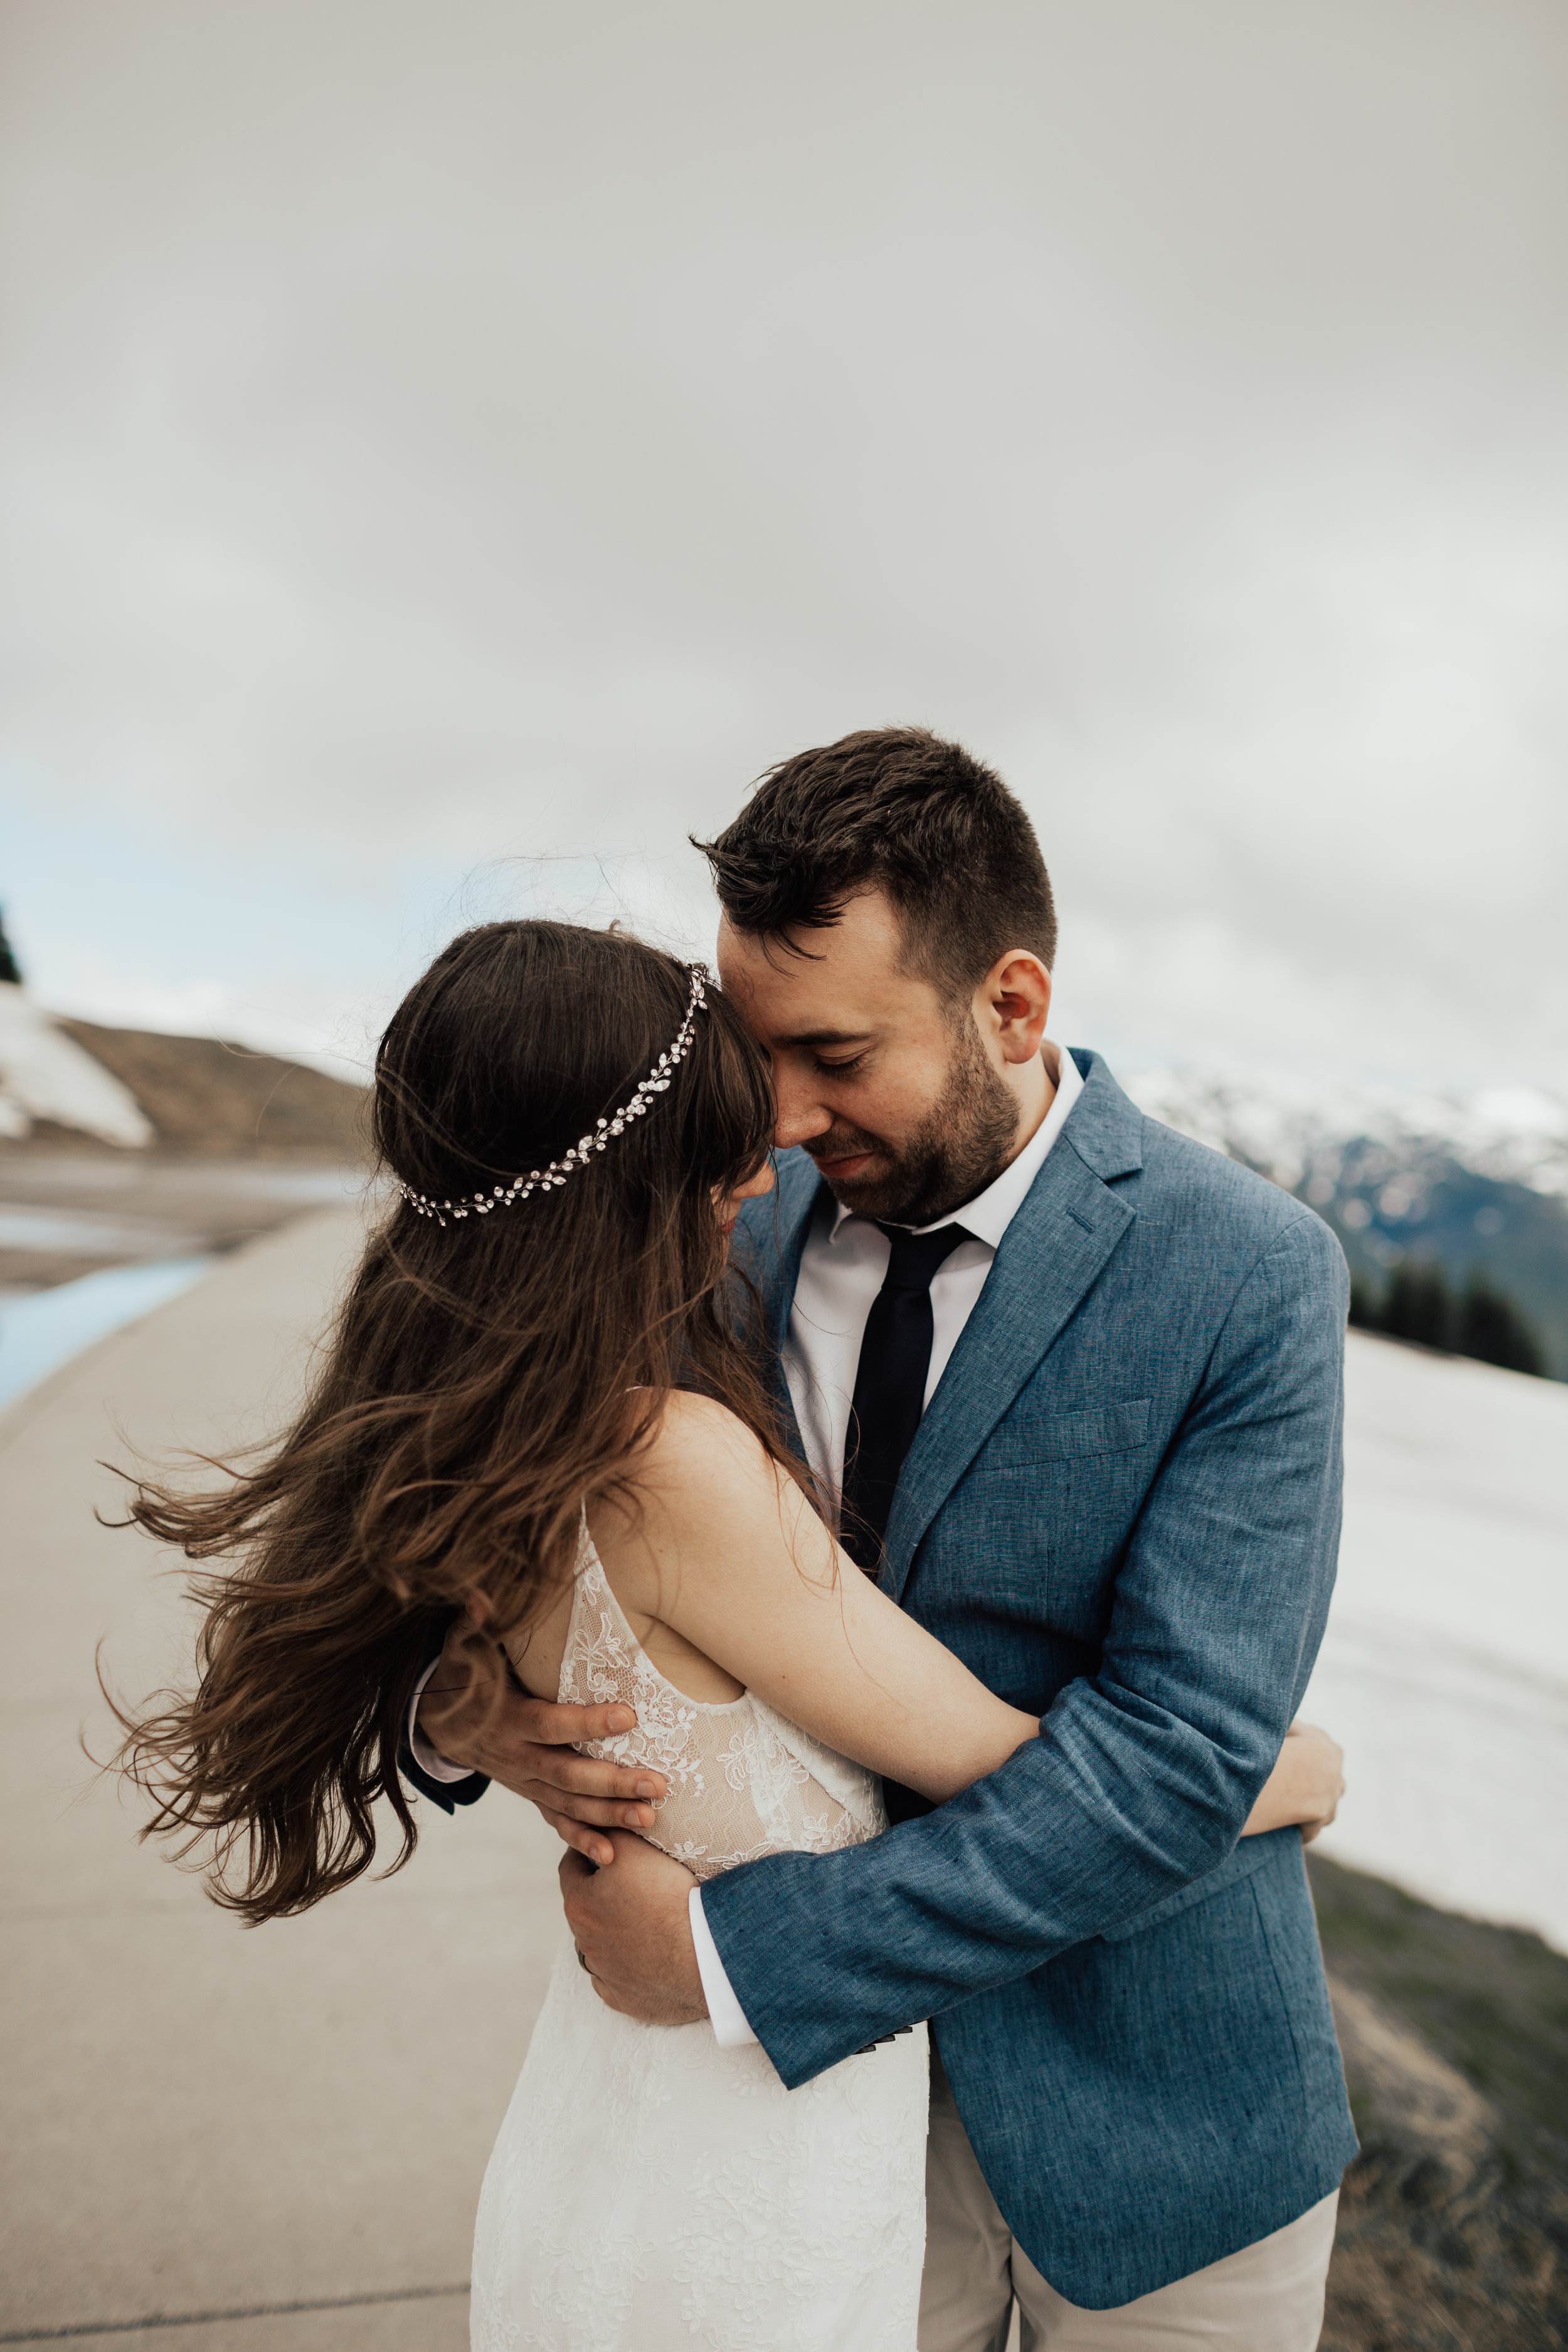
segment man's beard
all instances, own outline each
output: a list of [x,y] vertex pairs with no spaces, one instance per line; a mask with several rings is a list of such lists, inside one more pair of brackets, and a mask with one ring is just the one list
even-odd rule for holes
[[853,1213],[911,1226],[927,1226],[976,1196],[1001,1172],[1014,1149],[1019,1116],[1017,1101],[985,1055],[967,1010],[956,1024],[944,1092],[927,1118],[899,1150],[862,1130],[836,1127],[827,1135],[812,1139],[805,1149],[816,1158],[847,1157],[860,1150],[876,1154],[878,1165],[854,1180],[832,1183],[835,1195]]

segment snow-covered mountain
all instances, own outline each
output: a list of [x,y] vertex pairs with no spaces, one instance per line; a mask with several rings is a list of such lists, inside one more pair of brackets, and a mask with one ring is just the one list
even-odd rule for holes
[[1568,1101],[1541,1089],[1520,1087],[1445,1092],[1383,1087],[1237,1064],[1135,1067],[1121,1082],[1149,1114],[1258,1170],[1317,1207],[1340,1234],[1354,1274],[1375,1291],[1402,1259],[1431,1261],[1458,1287],[1476,1273],[1506,1295],[1531,1326],[1554,1376],[1568,1379]]
[[1448,1093],[1385,1089],[1239,1065],[1227,1067],[1150,1066],[1121,1081],[1148,1114],[1238,1159],[1325,1206],[1350,1182],[1392,1188],[1385,1213],[1394,1219],[1409,1218],[1436,1166],[1458,1167],[1478,1177],[1568,1200],[1568,1102],[1537,1088],[1517,1087]]

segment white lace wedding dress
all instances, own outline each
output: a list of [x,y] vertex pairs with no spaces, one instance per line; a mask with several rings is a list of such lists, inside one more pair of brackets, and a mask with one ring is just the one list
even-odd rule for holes
[[[473,2352],[913,2352],[923,2242],[928,2063],[924,2027],[844,2062],[799,2089],[787,2092],[760,2045],[721,2050],[708,2021],[672,2029],[633,2021],[600,2002],[564,1931],[543,2007],[485,2178],[476,2227],[471,2328]],[[558,1696],[564,1701],[632,1703],[639,1728],[589,1751],[658,1768],[669,1780],[651,1839],[703,1879],[764,1853],[842,1849],[878,1833],[887,1822],[875,1777],[809,1738],[750,1694],[721,1706],[686,1698],[654,1666],[635,1638],[585,1538]]]

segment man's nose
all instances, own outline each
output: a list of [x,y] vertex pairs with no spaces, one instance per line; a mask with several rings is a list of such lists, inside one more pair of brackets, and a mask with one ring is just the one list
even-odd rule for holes
[[775,1062],[773,1070],[776,1112],[774,1136],[777,1150],[792,1149],[830,1129],[833,1114],[815,1097],[809,1086],[792,1079]]

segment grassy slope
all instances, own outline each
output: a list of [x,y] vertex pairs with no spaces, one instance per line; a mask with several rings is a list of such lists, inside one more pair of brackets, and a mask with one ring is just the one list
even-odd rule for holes
[[1380,1881],[1312,1857],[1310,1867],[1325,1956],[1336,1990],[1346,2069],[1363,2153],[1347,2175],[1323,2344],[1326,2352],[1521,2352],[1568,2345],[1568,1960],[1531,1936],[1442,1912]]

